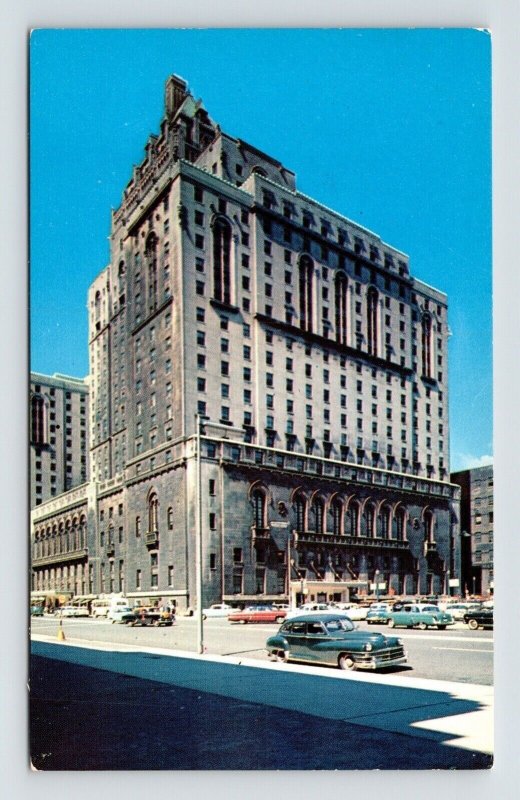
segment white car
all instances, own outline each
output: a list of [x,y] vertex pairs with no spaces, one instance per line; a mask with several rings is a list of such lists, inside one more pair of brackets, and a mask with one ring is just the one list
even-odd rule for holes
[[353,621],[357,621],[366,620],[367,615],[368,611],[368,607],[361,606],[357,604],[347,603],[338,603],[336,607],[337,609],[342,611]]
[[[323,614],[338,613],[339,610],[337,606],[333,606],[326,603],[309,602],[302,605],[298,608],[292,610],[287,613],[286,619],[289,619],[306,614]],[[348,614],[348,612],[341,611],[341,613]]]
[[107,618],[111,620],[113,624],[114,623],[132,624],[137,618],[135,613],[133,609],[129,606],[119,606],[111,610]]
[[210,607],[202,610],[202,615],[203,619],[216,617],[227,618],[230,613],[236,609],[224,603],[217,603],[210,606]]
[[64,606],[59,609],[59,616],[64,617],[89,617],[90,615],[87,606],[77,606],[67,605],[69,606]]

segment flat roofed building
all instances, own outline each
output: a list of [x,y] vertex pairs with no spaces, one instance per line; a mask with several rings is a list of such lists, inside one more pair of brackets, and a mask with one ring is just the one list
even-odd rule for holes
[[[247,143],[223,133],[178,76],[167,81],[165,112],[158,136],[149,137],[144,161],[135,170],[112,220],[110,264],[94,280],[88,295],[91,401],[92,550],[92,588],[99,592],[123,582],[129,595],[170,594],[181,605],[194,605],[196,504],[196,414],[205,420],[201,448],[204,602],[287,599],[291,595],[347,599],[349,593],[370,592],[376,578],[390,594],[442,592],[457,569],[453,533],[458,523],[457,490],[448,481],[447,297],[410,275],[408,257],[366,229],[296,190],[295,173]],[[121,535],[113,517],[121,509]]]

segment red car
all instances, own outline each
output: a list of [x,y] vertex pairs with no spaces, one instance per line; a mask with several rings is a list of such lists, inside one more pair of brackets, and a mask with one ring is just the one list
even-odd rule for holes
[[252,607],[229,614],[228,619],[231,622],[237,622],[242,624],[253,623],[276,623],[281,624],[285,619],[287,611],[282,609],[266,607]]

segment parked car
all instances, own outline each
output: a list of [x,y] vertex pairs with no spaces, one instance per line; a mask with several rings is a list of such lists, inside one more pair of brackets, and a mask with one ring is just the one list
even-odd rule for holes
[[403,604],[401,611],[393,610],[388,613],[388,624],[390,628],[400,626],[409,628],[416,627],[422,630],[432,627],[436,627],[440,630],[445,630],[448,625],[454,624],[453,617],[449,614],[440,610],[438,606],[426,604]]
[[31,616],[43,616],[44,612],[44,607],[39,605],[35,605],[30,607],[30,612]]
[[356,604],[350,603],[339,603],[335,606],[336,610],[344,612],[352,621],[359,621],[366,620],[369,609],[368,607]]
[[111,611],[109,618],[112,623],[133,624],[136,620],[136,615],[133,609],[129,606],[119,606]]
[[63,617],[88,617],[90,616],[88,608],[85,606],[79,606],[67,605],[61,607],[58,612],[59,616]]
[[308,614],[285,620],[276,635],[269,638],[266,643],[266,648],[269,658],[280,661],[304,661],[316,664],[324,664],[338,667],[345,670],[364,669],[373,670],[405,663],[407,659],[402,643],[397,637],[388,637],[381,634],[357,631],[353,622],[342,613]]
[[240,611],[233,611],[228,617],[229,621],[243,624],[252,623],[279,623],[283,622],[287,614],[286,610],[268,607],[250,607]]
[[464,615],[463,620],[471,630],[475,630],[480,627],[492,629],[494,625],[493,616],[493,608],[482,608],[469,611]]
[[453,603],[446,605],[445,611],[453,617],[455,621],[462,621],[465,614],[480,608],[480,604],[456,603]]
[[213,604],[208,608],[203,609],[203,619],[215,617],[223,617],[227,618],[229,614],[235,610],[230,606],[224,603],[217,603]]
[[366,617],[367,624],[387,624],[388,620],[388,615],[391,609],[390,603],[373,603],[369,608]]
[[171,612],[154,607],[138,607],[133,609],[134,620],[131,624],[135,626],[147,626],[152,625],[156,627],[163,626],[171,626],[174,621],[174,616]]
[[287,619],[302,615],[307,613],[318,614],[324,614],[337,613],[338,611],[337,607],[326,603],[310,602],[304,604],[297,608],[287,613]]

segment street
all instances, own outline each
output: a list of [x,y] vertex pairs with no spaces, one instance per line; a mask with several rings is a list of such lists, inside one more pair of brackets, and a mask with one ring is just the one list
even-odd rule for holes
[[[391,669],[391,675],[485,685],[493,685],[493,631],[483,630],[471,631],[461,622],[444,631],[429,630],[425,631],[398,629],[391,631],[384,625],[368,625],[364,622],[358,622],[359,629],[397,636],[403,640],[408,656],[408,663],[403,667]],[[195,652],[197,632],[195,618],[179,617],[173,627],[129,627],[104,620],[66,618],[61,625],[67,641],[82,643],[120,644]],[[232,655],[268,661],[264,648],[266,639],[278,629],[277,624],[231,624],[225,619],[209,619],[204,622],[205,653],[216,655]],[[59,620],[50,616],[31,619],[32,634],[58,639]],[[308,666],[310,674],[315,668]]]

